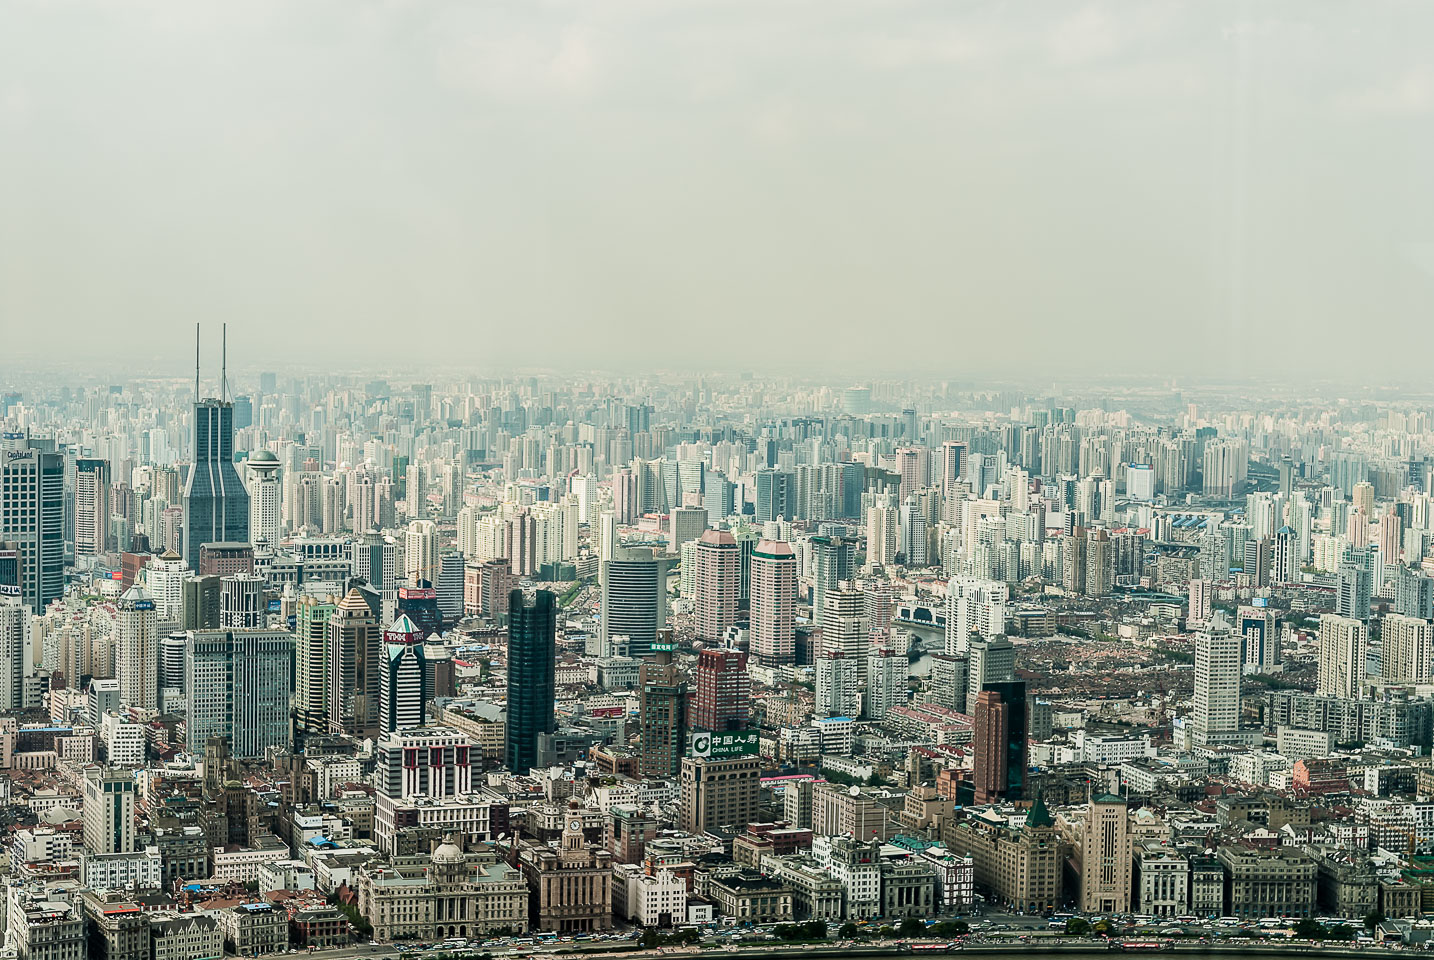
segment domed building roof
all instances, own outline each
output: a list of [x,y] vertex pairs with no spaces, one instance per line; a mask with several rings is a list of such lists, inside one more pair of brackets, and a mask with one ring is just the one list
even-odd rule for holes
[[455,863],[465,862],[466,858],[463,849],[454,842],[452,835],[445,837],[444,842],[435,847],[430,858],[434,864]]

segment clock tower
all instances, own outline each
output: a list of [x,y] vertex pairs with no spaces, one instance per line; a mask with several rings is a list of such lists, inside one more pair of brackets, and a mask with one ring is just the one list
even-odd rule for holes
[[568,861],[588,859],[586,839],[583,832],[583,822],[580,811],[570,809],[567,819],[564,824],[561,843],[563,860]]
[[593,813],[575,803],[563,811],[560,843],[519,840],[518,845],[518,863],[533,892],[530,907],[530,923],[537,930],[564,933],[599,932],[611,929],[613,924],[611,889],[613,853],[599,844],[589,843],[583,831],[585,819]]

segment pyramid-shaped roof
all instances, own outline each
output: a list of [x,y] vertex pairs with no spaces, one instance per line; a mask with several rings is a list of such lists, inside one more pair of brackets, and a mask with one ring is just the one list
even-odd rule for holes
[[420,630],[406,613],[399,615],[395,620],[389,629],[389,633],[405,634],[418,633]]
[[1026,820],[1026,827],[1054,827],[1054,821],[1044,802],[1042,794],[1038,793]]
[[352,588],[344,598],[337,605],[337,610],[367,612],[370,610],[369,606],[362,593],[356,588]]
[[131,603],[136,602],[151,601],[153,598],[142,586],[137,583],[127,590],[120,598],[121,602]]

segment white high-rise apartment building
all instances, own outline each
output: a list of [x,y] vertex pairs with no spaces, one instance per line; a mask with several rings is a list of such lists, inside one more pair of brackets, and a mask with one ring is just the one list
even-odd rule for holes
[[478,508],[472,505],[466,505],[457,511],[455,518],[455,547],[466,559],[471,560],[476,559],[476,525],[480,515]]
[[358,473],[351,481],[349,499],[352,511],[352,529],[359,534],[365,533],[378,528],[378,507],[374,479],[366,473]]
[[158,672],[159,652],[156,603],[144,588],[134,585],[120,599],[115,624],[115,671],[120,687],[121,702],[127,706],[142,710],[158,710]]
[[546,563],[567,562],[577,558],[579,528],[576,498],[566,497],[557,503],[536,506],[531,510],[535,524],[535,563],[540,566]]
[[436,584],[439,565],[439,548],[437,527],[434,521],[421,519],[410,522],[405,535],[404,570],[405,578],[413,584],[422,579]]
[[1216,617],[1207,629],[1195,636],[1195,674],[1193,704],[1193,728],[1196,741],[1201,744],[1216,742],[1224,735],[1235,733],[1239,728],[1242,664],[1242,637],[1231,629],[1222,617]]
[[1215,586],[1213,582],[1205,579],[1191,579],[1189,585],[1188,622],[1193,623],[1203,623],[1209,620],[1212,614],[1215,595]]
[[819,653],[837,652],[859,664],[870,645],[866,626],[864,594],[844,580],[838,588],[827,591],[824,596],[825,610],[822,626],[821,645]]
[[456,546],[468,561],[486,562],[504,557],[506,523],[499,514],[482,515],[478,508],[467,505],[458,511],[456,526]]
[[892,706],[905,706],[908,663],[905,655],[897,655],[894,650],[873,648],[867,659],[867,684],[866,715],[870,720],[884,719]]
[[695,539],[682,544],[680,550],[680,559],[681,563],[679,587],[679,594],[684,598],[695,601],[697,577],[697,559],[698,543]]
[[1344,543],[1341,537],[1323,534],[1317,534],[1312,539],[1312,566],[1318,571],[1324,573],[1335,573],[1343,554]]
[[405,503],[407,516],[412,520],[420,519],[426,511],[427,501],[427,492],[423,465],[411,463],[407,468],[405,479]]
[[1007,496],[1013,512],[1024,513],[1028,511],[1030,500],[1030,477],[1027,471],[1019,467],[1009,467],[1006,476]]
[[929,563],[928,552],[927,519],[920,501],[915,497],[909,497],[900,509],[900,542],[907,566],[925,566]]
[[1206,442],[1203,457],[1203,490],[1206,495],[1228,498],[1233,497],[1242,487],[1247,476],[1248,464],[1248,447],[1242,439],[1217,439]]
[[74,513],[75,525],[75,552],[77,557],[92,557],[104,552],[108,535],[110,486],[109,481],[109,461],[101,459],[77,459],[75,463]]
[[859,677],[863,665],[861,660],[845,656],[838,652],[831,652],[817,659],[816,666],[816,692],[814,713],[818,718],[833,717],[857,717],[860,708]]
[[271,451],[261,450],[254,453],[248,460],[250,503],[250,543],[258,543],[261,539],[276,549],[282,537],[282,487],[277,475],[280,465],[276,456]]
[[582,524],[591,523],[596,513],[600,494],[597,478],[590,474],[576,477],[571,480],[571,491],[576,500],[578,507],[578,522]]
[[869,508],[867,516],[867,567],[884,567],[894,564],[899,544],[899,509],[886,503],[878,503]]
[[26,633],[31,611],[18,594],[11,596],[0,596],[0,717],[24,709],[24,685],[26,658]]
[[1389,683],[1425,684],[1434,679],[1434,624],[1422,619],[1395,614],[1384,616],[1382,623],[1382,680]]
[[1006,582],[973,577],[956,577],[949,582],[946,604],[946,624],[945,653],[953,656],[965,654],[973,631],[986,640],[1004,634],[1009,591]]
[[158,621],[169,623],[181,623],[183,614],[183,584],[190,571],[180,555],[170,549],[144,567],[143,574],[145,588],[154,602]]
[[1317,678],[1317,694],[1347,699],[1360,699],[1366,676],[1366,663],[1368,647],[1368,626],[1360,620],[1326,613],[1321,617],[1318,645]]

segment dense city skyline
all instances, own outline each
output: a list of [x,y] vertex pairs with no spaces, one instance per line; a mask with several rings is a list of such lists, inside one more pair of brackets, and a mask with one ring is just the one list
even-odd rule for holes
[[1350,957],[1434,948],[1434,236],[1434,4],[1412,0],[1085,0],[1069,7],[990,0],[536,0],[0,1],[0,960],[221,960],[224,956],[468,960],[721,955],[743,960],[942,954],[1283,951]]
[[500,948],[508,935],[722,939],[723,924],[750,918],[785,936],[862,940],[862,920],[908,937],[1014,936],[1114,933],[1195,937],[1242,924],[1241,934],[1347,938],[1358,920],[1385,939],[1413,936],[1434,830],[1434,401],[1385,385],[1356,394],[1164,379],[1040,386],[934,379],[682,375],[392,375],[273,368],[235,374],[203,364],[198,393],[189,377],[29,378],[0,394],[0,767],[12,866],[7,942],[23,960],[51,960],[38,934],[167,948],[177,936],[241,953],[414,941]]

